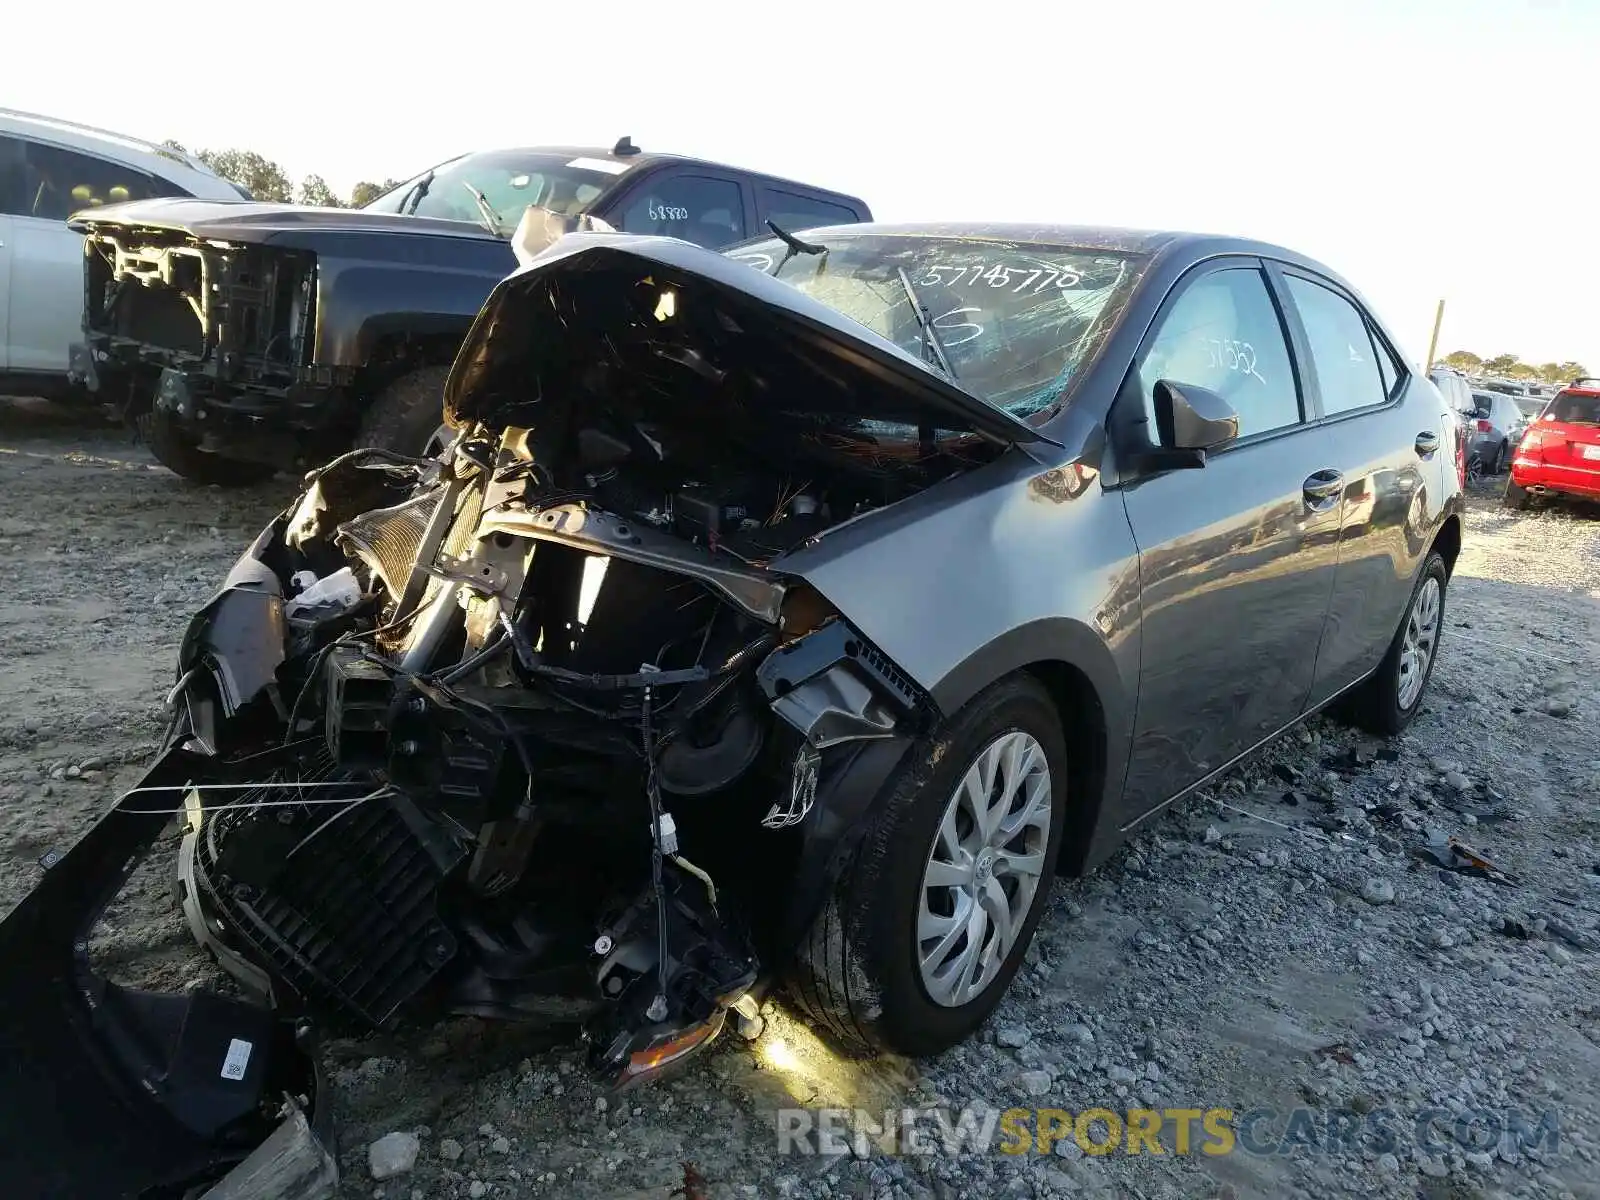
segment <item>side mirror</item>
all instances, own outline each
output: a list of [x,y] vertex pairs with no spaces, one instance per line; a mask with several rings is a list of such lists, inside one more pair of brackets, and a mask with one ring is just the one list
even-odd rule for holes
[[1239,417],[1230,404],[1215,392],[1190,384],[1161,379],[1153,387],[1153,398],[1158,435],[1163,448],[1205,452],[1221,448],[1239,437]]

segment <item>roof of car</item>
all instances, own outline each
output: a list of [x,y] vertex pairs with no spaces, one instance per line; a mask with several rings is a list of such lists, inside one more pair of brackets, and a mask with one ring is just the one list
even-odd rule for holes
[[856,195],[808,182],[786,178],[753,168],[685,155],[636,148],[633,153],[621,155],[615,153],[615,147],[556,145],[512,146],[481,147],[467,153],[497,153],[546,154],[562,157],[596,160],[630,168],[643,163],[673,162],[710,167],[722,171],[752,176],[812,192],[836,196],[849,200],[861,202]]
[[[830,227],[842,235],[926,236],[990,240],[1002,243],[1035,243],[1075,249],[1152,255],[1173,254],[1196,260],[1225,255],[1262,256],[1304,266],[1342,283],[1340,277],[1329,268],[1303,254],[1276,245],[1233,236],[1174,230],[1154,230],[1080,224],[1008,222],[933,222],[899,223],[876,222]],[[823,229],[809,231],[821,235]]]

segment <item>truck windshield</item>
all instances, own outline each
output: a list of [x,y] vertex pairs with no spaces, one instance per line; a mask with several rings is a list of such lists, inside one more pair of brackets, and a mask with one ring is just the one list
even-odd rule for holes
[[483,217],[473,192],[480,193],[494,210],[500,229],[509,237],[530,204],[569,216],[584,212],[626,172],[629,164],[604,158],[587,158],[528,151],[503,150],[469,154],[453,159],[398,185],[365,206],[368,211],[402,213],[482,224]]
[[[1038,413],[1062,401],[1078,372],[1093,359],[1143,269],[1144,257],[1051,244],[1025,244],[974,237],[850,233],[842,228],[805,233],[806,240],[827,247],[827,254],[794,253],[777,239],[737,246],[728,255],[785,281],[932,365],[943,354],[959,387],[1019,417]],[[912,305],[915,301],[925,310],[927,330]]]

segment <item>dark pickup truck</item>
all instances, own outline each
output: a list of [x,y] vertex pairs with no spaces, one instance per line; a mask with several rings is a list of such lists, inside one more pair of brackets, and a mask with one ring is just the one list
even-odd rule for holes
[[531,205],[575,229],[591,217],[624,232],[667,235],[719,249],[765,231],[768,220],[785,230],[870,221],[870,209],[857,198],[740,169],[673,155],[642,152],[625,137],[609,150],[567,147],[492,150],[460,156],[406,181],[360,210],[172,199],[137,201],[76,214],[70,225],[86,235],[84,340],[71,350],[71,377],[136,423],[158,460],[185,478],[222,485],[249,484],[282,469],[306,469],[356,442],[411,453],[422,452],[440,430],[441,386],[462,339],[494,285],[518,266],[509,238]]

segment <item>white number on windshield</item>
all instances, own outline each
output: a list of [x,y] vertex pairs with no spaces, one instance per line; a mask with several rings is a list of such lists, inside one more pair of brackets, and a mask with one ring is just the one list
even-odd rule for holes
[[930,265],[916,284],[921,287],[961,287],[971,289],[986,287],[1018,294],[1037,295],[1052,287],[1063,289],[1081,286],[1082,275],[1071,267],[1052,267],[1027,264],[1005,264],[981,262],[964,266],[944,265]]

